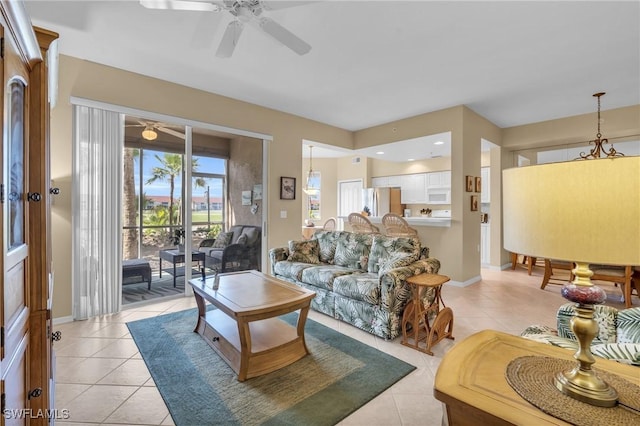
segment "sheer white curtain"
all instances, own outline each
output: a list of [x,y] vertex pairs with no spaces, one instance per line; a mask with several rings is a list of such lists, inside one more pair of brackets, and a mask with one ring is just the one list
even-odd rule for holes
[[121,268],[121,214],[122,158],[124,135],[123,115],[113,112],[81,105],[74,105],[73,177],[72,228],[73,235],[72,256],[73,319],[83,319],[120,311],[122,279]]

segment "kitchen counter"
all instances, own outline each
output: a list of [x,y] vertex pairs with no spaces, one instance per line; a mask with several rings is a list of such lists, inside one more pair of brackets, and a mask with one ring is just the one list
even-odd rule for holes
[[[404,218],[410,226],[414,226],[437,227],[451,227],[451,217],[434,217],[414,216]],[[369,216],[368,218],[373,224],[380,225],[382,221],[382,217]],[[346,216],[338,216],[338,219],[342,219],[345,225],[345,229],[347,228],[348,224],[347,225],[348,219]]]
[[[410,226],[420,226],[443,227],[451,227],[451,217],[436,217],[414,216],[411,217],[406,217],[404,218]],[[367,217],[373,224],[381,224],[382,218],[380,217]]]

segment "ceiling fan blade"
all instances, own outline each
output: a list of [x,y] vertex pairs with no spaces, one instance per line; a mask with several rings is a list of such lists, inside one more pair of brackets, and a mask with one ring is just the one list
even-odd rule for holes
[[228,24],[219,46],[216,52],[216,57],[226,58],[231,57],[238,42],[239,38],[242,33],[244,27],[242,23],[238,20],[234,20]]
[[307,53],[311,50],[311,46],[282,26],[271,19],[266,17],[259,18],[259,26],[263,31],[278,41],[298,54],[303,55]]
[[154,128],[158,129],[157,130],[176,137],[183,139],[185,139],[185,135],[182,133],[178,131],[164,127],[161,127],[159,126]]
[[150,9],[173,10],[202,11],[219,11],[220,7],[209,2],[192,1],[182,0],[140,0],[140,4],[144,7]]

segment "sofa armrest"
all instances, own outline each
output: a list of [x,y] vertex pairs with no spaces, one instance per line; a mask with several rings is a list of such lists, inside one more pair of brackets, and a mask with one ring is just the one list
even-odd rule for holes
[[[381,270],[379,273],[381,289],[381,302],[383,309],[393,312],[401,313],[409,300],[411,299],[411,292],[405,278],[425,272],[434,274],[438,272],[440,267],[440,261],[435,258],[427,258],[418,260],[409,265],[387,270]],[[435,297],[435,291],[428,291],[425,296],[430,299],[429,302]]]
[[277,262],[283,261],[287,259],[289,255],[289,251],[288,247],[277,247],[269,250],[269,256],[271,272],[272,275],[275,275],[274,267]]

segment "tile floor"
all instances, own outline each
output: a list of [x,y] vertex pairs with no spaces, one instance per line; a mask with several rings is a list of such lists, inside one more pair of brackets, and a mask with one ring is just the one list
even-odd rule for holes
[[[550,285],[544,290],[539,289],[543,269],[538,267],[530,277],[523,268],[503,271],[482,270],[482,281],[464,288],[444,285],[443,300],[454,312],[454,341],[445,339],[434,347],[434,356],[430,356],[401,345],[399,339],[388,342],[316,312],[310,312],[310,318],[414,365],[417,369],[339,424],[343,426],[366,425],[441,425],[442,405],[433,396],[433,383],[435,374],[442,357],[455,343],[480,330],[493,329],[517,335],[528,326],[535,323],[554,326],[556,309],[565,302],[560,295],[560,286]],[[173,425],[171,417],[126,327],[125,322],[182,310],[196,306],[192,298],[181,297],[124,310],[120,313],[84,321],[56,325],[54,329],[62,331],[63,337],[55,346],[57,360],[56,373],[56,408],[69,410],[71,419],[55,423],[60,426],[71,426],[101,424],[110,425]],[[620,290],[606,284],[602,286],[611,295],[606,303],[623,309],[623,304],[619,302]]]

